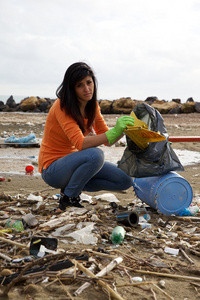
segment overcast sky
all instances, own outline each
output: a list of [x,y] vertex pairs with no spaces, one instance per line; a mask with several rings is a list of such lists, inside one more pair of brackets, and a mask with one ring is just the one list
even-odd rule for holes
[[69,65],[78,61],[83,61],[89,64],[94,70],[98,83],[98,98],[111,100],[129,96],[133,99],[144,100],[149,96],[156,96],[160,99],[170,100],[174,98],[180,98],[183,103],[191,96],[196,101],[200,101],[200,0],[194,0],[92,0],[0,0],[0,95],[18,95],[48,97],[55,98],[55,91],[62,81],[65,72]]

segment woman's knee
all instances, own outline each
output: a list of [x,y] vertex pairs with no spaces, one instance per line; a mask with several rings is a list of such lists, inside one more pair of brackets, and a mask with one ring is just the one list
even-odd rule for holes
[[94,164],[96,166],[102,167],[104,163],[104,152],[99,148],[92,148],[88,149],[90,151],[87,151],[87,154],[89,158],[89,159],[93,165]]
[[128,176],[128,175],[123,172],[122,174],[121,172],[121,175],[119,179],[118,186],[120,189],[121,190],[126,190],[133,186],[133,178]]

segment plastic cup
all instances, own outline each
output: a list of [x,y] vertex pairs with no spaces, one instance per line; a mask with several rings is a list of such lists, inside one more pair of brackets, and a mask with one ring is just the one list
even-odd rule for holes
[[139,216],[136,212],[130,211],[122,211],[124,212],[120,212],[117,216],[117,222],[126,226],[131,227],[136,227],[138,224],[139,220]]

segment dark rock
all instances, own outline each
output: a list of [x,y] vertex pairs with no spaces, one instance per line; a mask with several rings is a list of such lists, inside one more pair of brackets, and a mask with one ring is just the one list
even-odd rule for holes
[[186,102],[188,103],[183,103],[181,107],[181,112],[184,113],[193,113],[195,110],[194,104],[196,103],[193,102]]
[[6,105],[5,109],[2,110],[5,112],[15,112],[16,110],[16,108],[12,108],[7,105]]
[[14,99],[13,98],[12,94],[8,99],[7,98],[6,105],[7,105],[11,108],[15,108],[17,105]]
[[46,111],[48,107],[49,103],[47,101],[45,102],[40,103],[40,106],[39,104],[38,109],[42,112]]
[[3,101],[0,101],[0,111],[4,111],[2,110],[6,109],[6,106]]
[[181,105],[179,105],[171,109],[170,110],[168,113],[169,114],[180,114],[181,112]]
[[40,109],[36,107],[35,109],[30,112],[34,113],[41,113]]
[[193,98],[191,97],[189,97],[186,102],[186,103],[190,102],[194,102]]
[[112,112],[112,106],[113,102],[108,100],[101,100],[99,104],[100,105],[101,113],[104,114],[111,114]]
[[150,106],[154,101],[158,101],[159,99],[155,96],[149,96],[151,97],[147,97],[145,101],[146,103],[147,101]]
[[158,110],[161,114],[168,114],[170,110],[178,106],[179,104],[176,103],[172,101],[170,102],[158,101],[154,101],[154,102],[151,106]]
[[30,98],[23,99],[20,104],[20,109],[25,112],[30,111],[32,111],[36,109],[39,101],[37,97],[28,97]]
[[112,105],[112,112],[115,114],[130,114],[133,109],[136,105],[137,101],[133,100],[130,98],[121,98],[116,100],[115,100]]
[[181,99],[177,98],[176,99],[172,99],[172,101],[177,102],[175,103],[181,104]]
[[194,106],[195,110],[195,111],[200,113],[200,102],[196,102]]

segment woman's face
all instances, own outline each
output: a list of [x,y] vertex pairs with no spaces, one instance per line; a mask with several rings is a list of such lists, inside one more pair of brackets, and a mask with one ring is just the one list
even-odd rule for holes
[[94,84],[93,80],[91,76],[87,76],[82,80],[80,81],[75,84],[75,92],[78,100],[80,104],[82,103],[86,103],[92,99],[94,91]]

